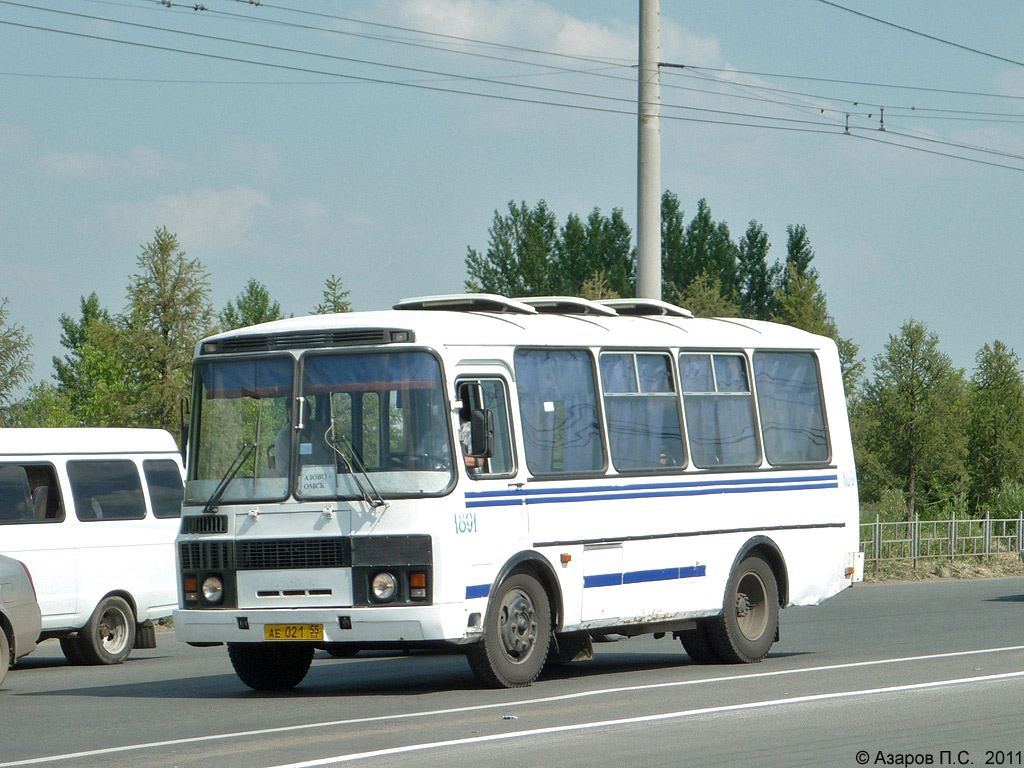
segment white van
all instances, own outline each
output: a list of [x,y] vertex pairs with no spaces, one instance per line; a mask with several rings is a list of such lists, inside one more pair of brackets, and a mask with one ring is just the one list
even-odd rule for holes
[[165,430],[72,428],[64,429],[0,429],[0,552],[25,562],[32,574],[42,615],[42,639],[57,638],[67,659],[74,664],[118,664],[135,648],[155,648],[155,620],[170,616],[177,602],[173,541],[179,527],[183,466],[173,437]]

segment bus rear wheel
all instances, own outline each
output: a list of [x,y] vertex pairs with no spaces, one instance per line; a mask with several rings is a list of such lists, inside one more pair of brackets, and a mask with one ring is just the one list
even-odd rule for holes
[[684,649],[694,663],[699,664],[715,664],[721,661],[714,649],[709,638],[709,623],[714,620],[706,619],[697,619],[697,625],[694,629],[681,631],[676,633]]
[[777,581],[771,568],[761,557],[753,555],[744,559],[731,575],[727,586],[723,614],[707,622],[707,634],[711,647],[720,660],[727,663],[753,663],[761,661],[767,654],[775,640],[779,624],[779,602]]
[[236,673],[242,682],[254,690],[265,691],[282,691],[291,689],[303,680],[310,667],[314,653],[313,644],[299,643],[276,644],[268,643],[228,643],[229,658]]
[[512,688],[529,686],[539,675],[547,659],[552,637],[550,602],[542,585],[527,573],[517,573],[502,582],[493,596],[487,611],[482,639],[467,649],[467,656],[471,669],[482,684],[495,688]]

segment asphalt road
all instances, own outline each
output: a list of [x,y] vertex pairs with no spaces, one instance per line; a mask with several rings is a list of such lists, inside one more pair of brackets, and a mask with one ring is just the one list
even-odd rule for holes
[[597,646],[595,659],[550,671],[529,689],[494,691],[477,688],[463,656],[367,653],[343,661],[319,652],[305,681],[289,694],[255,694],[236,679],[223,648],[195,649],[175,642],[171,633],[160,634],[157,650],[138,651],[121,667],[69,667],[52,640],[11,670],[0,691],[0,766],[203,766],[261,768],[354,764],[372,766],[692,766],[1021,765],[1024,760],[1024,627],[1024,578],[856,586],[819,607],[784,610],[781,639],[764,663],[746,666],[692,665],[676,640],[640,638]]

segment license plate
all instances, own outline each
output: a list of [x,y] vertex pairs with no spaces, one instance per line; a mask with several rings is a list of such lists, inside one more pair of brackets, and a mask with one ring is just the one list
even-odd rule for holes
[[323,641],[323,624],[269,624],[264,626],[264,640],[269,641]]

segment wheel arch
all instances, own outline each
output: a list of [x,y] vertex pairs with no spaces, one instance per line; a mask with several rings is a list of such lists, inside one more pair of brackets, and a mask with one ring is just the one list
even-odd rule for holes
[[17,650],[15,646],[16,641],[14,635],[13,627],[7,616],[2,612],[0,612],[0,631],[7,637],[10,654],[10,661],[12,664],[17,657]]
[[769,537],[762,535],[750,538],[738,551],[730,568],[729,574],[732,574],[741,562],[750,555],[757,555],[767,562],[773,573],[777,582],[780,607],[786,607],[789,603],[789,584],[788,569],[780,548],[774,540]]
[[[499,585],[510,576],[517,573],[526,573],[537,579],[545,590],[549,598],[551,613],[552,632],[561,630],[564,614],[562,593],[558,579],[549,560],[540,553],[534,550],[524,550],[512,556],[499,570],[490,590],[490,594],[494,595]],[[491,610],[489,601],[487,610]]]

